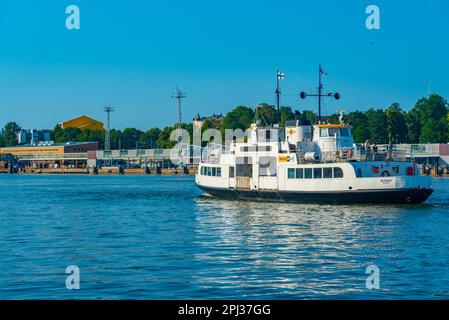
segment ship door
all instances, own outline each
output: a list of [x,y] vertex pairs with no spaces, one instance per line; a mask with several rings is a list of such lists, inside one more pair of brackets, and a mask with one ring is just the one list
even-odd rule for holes
[[253,172],[253,168],[252,159],[251,157],[237,157],[236,160],[235,172],[236,174],[236,188],[239,189],[249,189],[251,188],[251,184]]

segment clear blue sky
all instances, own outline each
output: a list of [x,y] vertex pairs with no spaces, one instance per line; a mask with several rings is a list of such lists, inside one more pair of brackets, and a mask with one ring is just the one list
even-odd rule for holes
[[[318,1],[212,0],[132,1],[83,0],[48,0],[44,1],[0,0],[0,126],[13,119],[24,127],[51,128],[57,123],[82,114],[105,120],[101,107],[110,100],[117,110],[112,116],[112,126],[117,128],[136,127],[141,129],[172,124],[176,120],[175,102],[170,96],[177,85],[189,94],[184,103],[183,118],[190,121],[197,111],[203,115],[228,112],[233,106],[241,104],[252,106],[260,102],[274,103],[275,70],[277,64],[288,77],[283,83],[283,103],[299,110],[315,107],[315,100],[301,101],[297,96],[298,91],[316,88],[317,66],[320,62],[329,74],[325,79],[325,90],[340,91],[343,98],[338,102],[326,101],[324,113],[331,113],[340,108],[363,109],[370,107],[386,107],[398,101],[404,109],[409,109],[416,100],[428,92],[423,80],[430,80],[432,90],[449,99],[449,0],[412,1],[374,0]],[[70,4],[79,5],[81,12],[81,30],[69,31],[65,28],[65,7]],[[381,30],[366,30],[365,25],[365,8],[371,3],[381,8]]]

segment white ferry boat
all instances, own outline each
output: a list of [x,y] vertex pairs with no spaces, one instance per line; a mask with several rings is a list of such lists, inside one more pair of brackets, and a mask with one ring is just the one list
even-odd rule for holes
[[195,184],[208,195],[230,199],[255,200],[308,203],[382,203],[415,204],[424,203],[432,193],[432,177],[420,175],[419,167],[409,158],[401,158],[391,150],[369,149],[364,151],[363,147],[353,144],[352,128],[341,120],[339,124],[321,124],[311,125],[298,120],[287,121],[284,129],[278,126],[264,127],[253,124],[249,130],[249,135],[246,142],[234,142],[225,146],[209,145],[199,166]]

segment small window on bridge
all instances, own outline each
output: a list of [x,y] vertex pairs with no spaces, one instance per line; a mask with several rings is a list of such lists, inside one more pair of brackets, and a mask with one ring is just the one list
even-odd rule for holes
[[336,134],[337,136],[338,128],[329,128],[328,131],[329,137],[334,137]]
[[350,136],[349,128],[340,128],[340,136],[345,137],[346,137]]
[[328,132],[327,128],[321,128],[320,131],[320,137],[328,137]]

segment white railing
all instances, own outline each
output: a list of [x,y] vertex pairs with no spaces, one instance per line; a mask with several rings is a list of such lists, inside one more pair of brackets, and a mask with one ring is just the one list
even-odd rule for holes
[[86,160],[87,158],[87,153],[68,153],[64,154],[33,154],[21,155],[17,155],[18,160],[68,160],[72,159],[81,160]]

